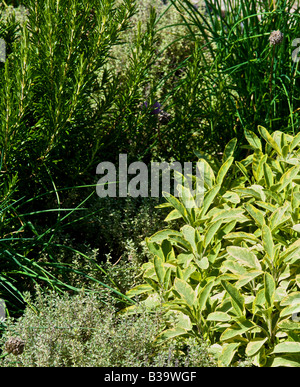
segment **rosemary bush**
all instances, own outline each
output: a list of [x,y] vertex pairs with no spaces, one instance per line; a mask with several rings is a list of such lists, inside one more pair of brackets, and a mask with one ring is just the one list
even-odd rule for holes
[[[17,18],[15,11],[2,4],[1,13],[0,36],[6,43],[6,61],[0,64],[0,168],[0,199],[1,233],[0,238],[1,296],[6,300],[11,311],[15,312],[24,306],[22,291],[32,289],[33,283],[40,282],[57,290],[64,288],[77,290],[65,281],[66,273],[73,270],[70,265],[57,262],[56,257],[61,248],[70,248],[55,240],[57,233],[69,224],[71,215],[85,203],[93,193],[85,191],[69,209],[62,206],[63,192],[87,167],[100,146],[101,136],[96,123],[94,106],[91,96],[99,86],[98,74],[105,64],[112,46],[119,43],[119,34],[128,27],[128,22],[134,12],[134,1],[126,0],[118,3],[109,1],[78,1],[71,0],[55,1],[27,0]],[[48,259],[40,259],[46,255]]]
[[[124,0],[116,6],[115,1],[83,1],[65,0],[58,2],[54,0],[44,1],[24,1],[27,16],[24,22],[18,24],[19,33],[16,37],[15,29],[11,32],[12,50],[7,56],[5,63],[1,67],[1,114],[0,147],[3,154],[3,171],[17,171],[23,175],[22,183],[28,185],[30,181],[38,181],[45,172],[44,168],[45,164],[58,179],[72,182],[91,162],[101,142],[102,133],[98,131],[96,116],[98,116],[91,98],[93,92],[109,83],[109,79],[102,79],[101,86],[98,77],[99,70],[103,68],[112,46],[119,43],[119,34],[127,28],[129,19],[134,14],[134,1]],[[9,18],[8,27],[14,21]]]

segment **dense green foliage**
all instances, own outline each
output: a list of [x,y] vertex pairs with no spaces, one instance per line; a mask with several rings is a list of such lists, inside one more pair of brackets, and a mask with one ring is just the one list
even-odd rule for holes
[[247,131],[246,135],[253,152],[245,159],[234,164],[232,155],[237,141],[233,138],[224,151],[222,164],[215,169],[203,159],[203,166],[205,190],[201,204],[188,188],[182,186],[183,197],[165,196],[173,209],[166,219],[182,218],[185,223],[178,232],[172,229],[160,231],[147,240],[148,247],[154,256],[153,260],[144,264],[144,278],[146,282],[130,290],[126,295],[149,294],[144,302],[151,307],[163,305],[167,310],[178,311],[178,320],[169,329],[162,332],[156,340],[160,342],[175,336],[189,335],[207,339],[219,353],[219,363],[228,366],[236,357],[248,355],[256,366],[299,366],[300,325],[299,321],[300,301],[299,283],[300,275],[299,263],[300,257],[299,230],[300,222],[300,132],[295,138],[278,131],[271,136],[265,128],[258,127],[265,146],[253,132]]
[[[5,59],[0,62],[0,298],[6,301],[8,320],[0,322],[1,347],[4,355],[1,365],[43,366],[155,366],[168,365],[203,366],[299,366],[299,318],[300,308],[299,251],[300,211],[299,62],[294,57],[300,8],[294,0],[200,1],[196,4],[187,0],[37,0],[7,1],[0,4],[0,51],[5,41]],[[182,197],[168,196],[156,198],[99,198],[96,194],[96,166],[103,161],[118,163],[120,153],[126,153],[129,161],[201,162],[204,188],[195,196],[185,185]],[[5,353],[4,341],[17,334],[28,343],[25,352],[16,359]],[[53,330],[47,336],[43,330],[33,331],[31,326],[61,326],[66,320],[72,329]],[[125,330],[135,334],[136,343],[126,339]],[[276,43],[269,37],[275,30],[280,38]],[[61,339],[66,345],[56,346]]]
[[[211,1],[206,14],[196,11],[189,1],[185,0],[171,1],[178,11],[185,10],[189,16],[183,14],[183,18],[190,31],[190,37],[193,41],[200,42],[198,50],[201,66],[198,70],[198,76],[193,78],[202,81],[198,89],[191,89],[197,95],[198,101],[197,114],[201,117],[205,117],[204,127],[211,127],[210,131],[205,131],[211,137],[222,137],[222,146],[236,135],[241,143],[245,143],[243,133],[244,129],[252,130],[257,133],[257,126],[262,125],[271,131],[280,130],[286,133],[297,133],[299,125],[298,109],[299,93],[299,81],[298,62],[292,60],[292,52],[295,48],[293,41],[298,38],[299,6],[291,10],[296,5],[296,1],[277,1],[273,2],[268,0],[258,1],[254,0],[242,1],[229,0],[225,1],[227,13],[221,12],[223,2],[219,0]],[[271,32],[278,30],[283,33],[283,41],[279,44],[274,46],[270,45],[269,39]],[[207,61],[207,52],[209,52],[210,61]],[[218,104],[219,110],[214,108],[214,104]]]

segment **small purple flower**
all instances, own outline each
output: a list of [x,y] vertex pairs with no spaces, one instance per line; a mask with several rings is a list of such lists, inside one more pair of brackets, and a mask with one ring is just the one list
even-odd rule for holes
[[161,104],[159,102],[155,101],[154,105],[152,107],[151,114],[159,114],[161,111]]
[[[161,104],[159,102],[155,101],[155,102],[152,106],[152,108],[150,112],[150,114],[157,114],[161,113]],[[146,102],[144,102],[143,105],[147,110],[148,107],[148,103]]]
[[[159,102],[155,101],[151,108],[150,114],[153,115],[157,115],[158,117],[159,122],[161,125],[165,125],[170,121],[171,117],[171,115],[163,110],[162,107],[162,106]],[[146,100],[142,105],[142,110],[147,109],[148,109],[148,104]]]

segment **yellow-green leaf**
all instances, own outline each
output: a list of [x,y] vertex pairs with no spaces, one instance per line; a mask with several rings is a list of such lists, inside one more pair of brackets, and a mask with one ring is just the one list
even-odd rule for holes
[[177,256],[177,262],[184,267],[188,266],[194,258],[194,254],[190,253],[182,253]]
[[274,244],[271,231],[269,227],[265,225],[263,225],[262,228],[262,238],[263,246],[270,260],[273,261],[274,257]]
[[262,179],[264,172],[263,166],[264,166],[267,160],[268,156],[266,155],[264,155],[260,160],[256,171],[257,177],[257,181],[260,181]]
[[227,260],[224,261],[222,265],[222,269],[226,269],[227,272],[228,270],[232,273],[238,275],[237,279],[238,278],[243,275],[247,273],[247,269],[244,266],[237,262],[236,261],[227,259]]
[[174,230],[166,230],[168,229],[159,231],[153,235],[149,238],[146,238],[146,240],[147,246],[149,242],[152,243],[154,242],[159,243],[166,239],[168,240],[171,236],[176,236],[181,237],[182,234],[178,231]]
[[179,196],[183,204],[183,206],[189,215],[192,215],[193,211],[197,206],[191,191],[190,188],[179,184],[178,186],[177,184],[177,191],[178,189]]
[[245,241],[253,243],[258,243],[259,241],[259,239],[253,234],[248,233],[244,232],[233,232],[223,236],[223,239],[236,240],[241,241]]
[[240,198],[238,194],[234,192],[231,191],[227,191],[223,196],[223,198],[227,201],[231,203],[236,204],[240,203]]
[[296,368],[300,367],[300,357],[295,358],[295,355],[291,355],[289,356],[280,356],[275,358],[271,365],[271,367],[298,367]]
[[275,293],[275,289],[276,287],[275,282],[273,278],[270,274],[266,272],[264,276],[264,281],[265,297],[268,307],[274,306],[273,305]]
[[263,127],[259,125],[258,128],[259,131],[262,136],[271,147],[281,156],[282,156],[282,152],[280,148],[276,142],[266,129],[266,128]]
[[210,206],[213,201],[218,193],[222,185],[218,184],[205,193],[203,204],[203,207],[201,213],[201,217],[204,217]]
[[237,138],[232,138],[227,144],[225,147],[223,154],[222,161],[223,163],[233,155],[237,142]]
[[157,256],[155,256],[154,259],[154,266],[155,270],[159,283],[163,285],[164,281],[165,273],[165,268],[164,268],[162,259]]
[[296,315],[300,313],[300,303],[296,303],[298,304],[294,304],[283,309],[280,314],[280,317],[285,317],[291,315]]
[[296,353],[300,354],[300,342],[285,341],[285,342],[280,343],[275,346],[273,352],[271,353]]
[[232,305],[238,316],[243,316],[244,312],[244,298],[237,289],[237,288],[227,281],[221,280],[221,283],[225,290],[227,291],[231,298],[231,301]]
[[247,356],[251,357],[257,354],[268,338],[266,337],[264,338],[255,338],[248,343],[245,351]]
[[204,248],[206,248],[209,244],[214,236],[218,230],[223,221],[222,219],[221,219],[216,222],[213,222],[208,228],[205,234],[204,239]]
[[251,251],[249,249],[237,246],[228,246],[227,249],[228,253],[238,261],[241,263],[245,266],[255,269],[261,270],[261,266],[255,254]]
[[177,210],[175,209],[173,210],[169,213],[165,219],[166,222],[181,218],[182,216],[182,214]]
[[300,233],[300,223],[296,224],[292,227],[293,230],[299,233]]
[[147,284],[140,284],[129,290],[126,294],[126,296],[130,297],[134,297],[134,296],[150,292],[154,289],[153,288],[151,285]]
[[201,311],[205,308],[206,302],[209,296],[210,296],[211,290],[214,285],[214,282],[212,281],[210,282],[208,282],[199,294],[197,302],[199,310]]
[[254,328],[256,328],[256,326],[253,322],[249,320],[245,320],[242,324],[235,323],[235,324],[225,330],[222,334],[220,338],[221,341],[225,341],[230,340],[237,336],[239,336],[248,331]]
[[243,164],[241,162],[237,161],[235,163],[240,170],[243,174],[245,177],[249,182],[251,185],[251,181],[248,174],[247,170]]
[[296,178],[300,170],[300,166],[298,165],[296,165],[291,168],[283,174],[279,182],[279,187],[276,192],[280,192],[289,184]]
[[253,132],[249,130],[245,129],[244,132],[246,138],[249,144],[255,149],[263,150],[262,149],[262,145],[260,140],[258,136]]
[[224,322],[229,321],[231,320],[231,316],[224,312],[213,312],[208,315],[206,320],[209,321],[213,321]]
[[249,214],[261,228],[264,223],[265,225],[265,217],[263,212],[259,210],[251,204],[247,203],[245,203],[244,206],[247,211]]
[[283,320],[278,323],[278,328],[282,331],[299,331],[300,329],[300,322],[296,321],[294,321],[290,318]]
[[287,221],[290,217],[290,215],[285,216],[285,212],[289,209],[290,205],[291,204],[287,203],[282,206],[277,208],[272,214],[269,219],[269,226],[271,231],[272,231],[281,224]]
[[[206,160],[201,158],[197,164],[197,168],[199,171],[200,175],[204,180],[204,185],[210,189],[212,188],[215,182],[215,176],[213,170],[209,164]],[[201,175],[205,174],[204,175],[204,176]]]
[[163,191],[163,195],[168,202],[181,214],[184,220],[188,223],[188,215],[187,211],[181,202],[175,197],[168,193],[164,192]]
[[268,155],[266,155],[264,156],[261,150],[257,149],[255,149],[253,155],[252,170],[255,180],[258,181],[261,179],[262,175],[262,166],[261,161],[263,157],[264,157],[264,163]]
[[289,296],[287,296],[281,300],[280,305],[281,306],[290,306],[292,304],[300,304],[300,292],[292,292],[287,295]]
[[232,220],[247,220],[247,218],[242,214],[245,212],[244,209],[240,208],[231,208],[233,209],[229,209],[221,210],[214,215],[212,219],[212,222],[216,222],[220,220],[221,219],[227,220],[227,222],[230,218],[230,222]]
[[271,212],[272,214],[277,208],[277,206],[270,203],[260,201],[256,201],[256,205],[257,205]]
[[206,270],[209,266],[209,262],[207,257],[202,257],[204,258],[195,260],[198,267],[202,270]]
[[181,279],[177,278],[175,278],[174,284],[174,288],[176,291],[187,304],[191,307],[192,307],[195,301],[195,292],[189,284],[185,281]]
[[298,132],[298,133],[293,139],[290,145],[290,152],[292,152],[292,151],[300,142],[300,132]]
[[251,270],[239,276],[239,280],[235,283],[235,285],[237,288],[238,289],[246,285],[246,284],[262,274],[262,271],[255,270]]
[[240,344],[241,343],[229,343],[231,344],[226,344],[222,350],[220,357],[218,359],[219,363],[224,366],[227,367],[229,366]]
[[265,295],[265,291],[264,289],[260,289],[257,293],[254,302],[253,300],[252,308],[252,312],[254,316],[257,312],[259,312],[264,307],[266,300]]
[[226,161],[221,167],[219,171],[216,179],[216,183],[218,184],[222,184],[224,178],[232,164],[234,159],[233,157],[229,157]]
[[300,259],[300,238],[293,243],[282,253],[281,254],[281,258],[282,258],[286,261],[284,262],[294,261]]
[[234,188],[234,191],[239,193],[245,196],[252,196],[259,200],[265,201],[266,198],[264,193],[263,193],[262,189],[255,188],[255,187],[259,187],[261,188],[263,187],[253,185],[253,186],[246,188]]
[[187,334],[188,331],[180,327],[175,328],[169,329],[168,329],[162,332],[156,337],[155,342],[161,344],[166,341],[175,337],[181,336]]
[[265,180],[266,184],[268,188],[272,187],[274,183],[274,179],[272,170],[271,169],[267,163],[265,163],[264,165],[263,163],[263,168]]
[[186,225],[181,228],[181,232],[182,231],[184,237],[189,243],[192,247],[192,248],[196,253],[197,249],[197,231],[193,227],[189,225]]

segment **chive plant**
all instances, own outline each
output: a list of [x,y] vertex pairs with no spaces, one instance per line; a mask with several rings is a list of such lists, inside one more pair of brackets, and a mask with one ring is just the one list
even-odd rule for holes
[[[292,43],[298,36],[299,7],[294,0],[279,0],[272,2],[265,0],[259,2],[255,0],[226,0],[204,1],[204,9],[196,9],[190,1],[184,0],[172,0],[174,7],[184,15],[183,22],[189,29],[190,40],[200,43],[195,48],[199,53],[202,72],[199,76],[203,81],[204,87],[198,91],[201,96],[201,102],[198,106],[194,106],[201,121],[197,132],[205,134],[204,138],[213,138],[216,143],[226,143],[235,135],[244,143],[244,130],[249,129],[257,133],[257,125],[263,125],[271,131],[280,130],[286,133],[296,134],[299,126],[299,116],[297,108],[299,101],[299,79],[298,62],[292,60]],[[274,46],[270,45],[269,38],[273,31],[281,31],[283,38],[281,44]],[[186,82],[190,82],[189,74],[186,75]]]

